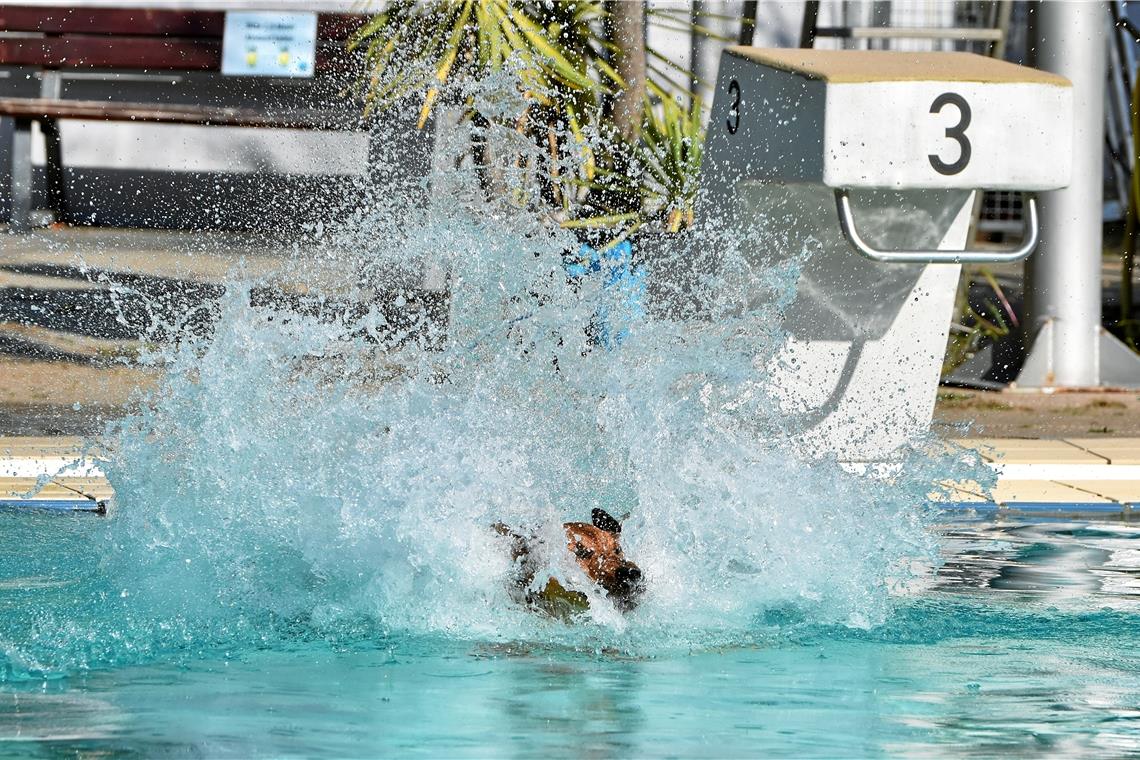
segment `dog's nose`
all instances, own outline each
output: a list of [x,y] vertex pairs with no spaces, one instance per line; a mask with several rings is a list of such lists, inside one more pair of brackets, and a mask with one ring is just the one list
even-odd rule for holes
[[642,573],[636,565],[623,565],[617,569],[615,575],[618,581],[627,587],[631,587],[639,583],[642,577]]

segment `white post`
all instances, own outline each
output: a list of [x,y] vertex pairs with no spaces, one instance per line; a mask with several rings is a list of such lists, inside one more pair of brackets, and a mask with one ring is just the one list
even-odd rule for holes
[[1093,387],[1101,385],[1100,360],[1102,216],[1106,6],[1101,2],[1053,2],[1037,2],[1033,8],[1038,15],[1037,67],[1067,77],[1073,84],[1074,111],[1072,145],[1072,182],[1066,188],[1041,194],[1041,242],[1026,266],[1028,325],[1035,340],[1032,353],[1047,360],[1027,362],[1018,386]]

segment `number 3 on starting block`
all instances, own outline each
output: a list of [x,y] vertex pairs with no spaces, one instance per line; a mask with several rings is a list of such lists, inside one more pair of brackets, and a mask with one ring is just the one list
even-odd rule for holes
[[733,66],[725,93],[717,93],[715,121],[724,127],[709,139],[734,142],[726,153],[751,156],[767,176],[788,181],[818,182],[833,188],[1002,189],[1031,191],[1056,188],[1069,182],[1072,132],[1072,96],[1070,82],[1056,75],[968,53],[886,53],[875,51],[772,50],[733,47],[722,65]]

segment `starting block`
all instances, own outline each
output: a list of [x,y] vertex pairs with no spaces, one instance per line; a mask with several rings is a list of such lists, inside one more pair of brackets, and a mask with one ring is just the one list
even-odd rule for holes
[[[1033,192],[1062,188],[1069,183],[1073,112],[1071,84],[1064,77],[973,54],[734,48],[723,53],[708,133],[701,189],[702,213],[747,232],[758,223],[797,252],[805,240],[812,251],[802,268],[795,300],[785,315],[786,342],[767,369],[770,390],[793,425],[805,454],[831,454],[850,461],[880,461],[930,427],[961,263],[1015,261],[1030,255],[1037,241],[1037,218]],[[987,189],[1025,192],[1025,231],[1021,243],[1006,249],[974,249],[966,246],[976,192]]]

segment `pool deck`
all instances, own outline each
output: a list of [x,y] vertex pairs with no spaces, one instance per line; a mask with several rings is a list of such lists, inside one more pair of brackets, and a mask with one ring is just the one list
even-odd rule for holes
[[[964,460],[983,463],[997,476],[992,489],[973,481],[944,480],[932,485],[931,500],[952,510],[974,512],[1036,513],[1053,515],[1096,514],[1129,517],[1140,508],[1140,438],[966,438],[946,441],[950,451]],[[0,437],[0,508],[24,508],[103,512],[113,496],[112,488],[104,476],[99,455],[84,449],[84,440],[77,437]]]
[[932,495],[933,500],[964,509],[1059,513],[1111,513],[1129,516],[1135,508],[1140,508],[1140,438],[1073,438],[969,438],[950,441],[947,445],[967,459],[976,457],[994,471],[997,480],[990,489],[972,481],[940,481]]

